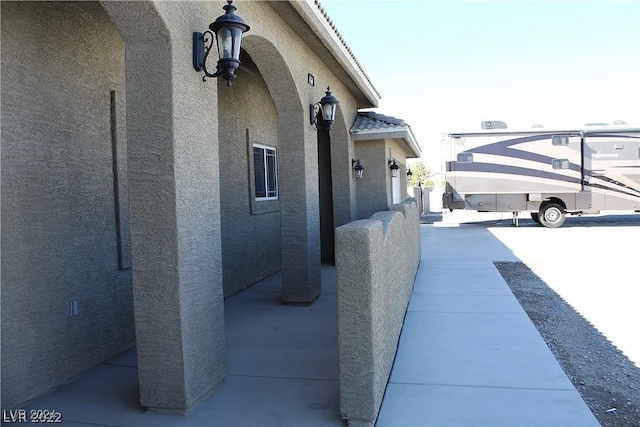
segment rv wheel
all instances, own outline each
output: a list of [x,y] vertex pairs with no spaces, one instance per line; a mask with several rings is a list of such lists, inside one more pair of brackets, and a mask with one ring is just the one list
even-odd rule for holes
[[541,224],[539,217],[539,214],[534,212],[530,212],[532,213],[530,214],[532,219],[535,222],[539,224]]
[[559,227],[564,223],[565,219],[565,213],[564,209],[561,205],[554,203],[549,203],[542,206],[540,210],[539,217],[540,223],[544,226],[548,228],[555,228]]

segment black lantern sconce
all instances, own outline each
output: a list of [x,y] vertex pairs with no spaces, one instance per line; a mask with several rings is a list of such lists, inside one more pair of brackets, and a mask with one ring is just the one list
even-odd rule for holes
[[391,177],[393,178],[397,178],[398,176],[398,171],[399,167],[397,164],[395,159],[391,159],[393,160],[388,160],[389,167],[391,171]]
[[408,169],[406,174],[408,179],[413,175],[412,171],[409,169]]
[[352,158],[352,166],[355,172],[355,178],[358,179],[362,179],[363,175],[364,165],[363,167],[359,160],[353,160]]
[[318,126],[317,119],[318,113],[321,112],[322,118],[321,128],[328,130],[331,130],[335,121],[336,110],[339,103],[336,97],[332,95],[329,86],[327,89],[325,96],[321,99],[319,103],[314,104],[310,104],[310,124],[313,125]]
[[[236,7],[232,4],[234,0],[227,0],[227,5],[222,8],[227,12],[209,25],[210,30],[203,33],[197,32],[193,32],[193,66],[196,71],[204,71],[203,82],[208,77],[217,77],[222,76],[227,82],[227,86],[231,86],[233,81],[236,77],[235,72],[240,64],[240,50],[242,34],[250,29],[241,17],[235,14]],[[213,46],[214,34],[217,44],[219,59],[217,65],[216,73],[210,73],[206,67],[206,60]]]

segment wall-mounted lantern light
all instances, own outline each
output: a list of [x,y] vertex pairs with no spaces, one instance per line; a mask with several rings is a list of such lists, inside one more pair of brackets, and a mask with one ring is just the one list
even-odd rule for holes
[[408,169],[406,174],[407,176],[407,178],[411,178],[411,177],[413,174],[411,170],[409,169]]
[[398,177],[398,171],[399,167],[397,164],[395,159],[391,159],[393,160],[388,160],[389,167],[391,171],[391,177],[394,178]]
[[322,118],[321,127],[327,130],[331,130],[335,121],[336,112],[339,101],[332,94],[328,86],[325,96],[321,99],[319,103],[314,104],[310,104],[310,124],[318,126],[317,119],[318,113],[321,112]]
[[364,165],[363,167],[359,160],[353,160],[352,158],[352,165],[355,172],[355,175],[356,179],[362,179],[363,175]]
[[[227,5],[222,8],[227,12],[209,25],[210,30],[203,33],[197,32],[193,32],[193,66],[196,71],[204,71],[203,82],[208,77],[217,77],[222,76],[227,82],[227,86],[231,86],[234,79],[236,78],[235,71],[240,66],[240,51],[242,34],[250,29],[241,17],[235,14],[236,7],[232,4],[234,0],[227,0]],[[217,44],[219,59],[217,65],[216,73],[211,74],[206,67],[206,61],[213,45],[214,33]]]

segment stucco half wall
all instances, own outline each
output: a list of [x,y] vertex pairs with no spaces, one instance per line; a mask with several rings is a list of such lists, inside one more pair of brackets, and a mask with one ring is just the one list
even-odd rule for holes
[[340,414],[352,426],[375,424],[397,349],[398,342],[420,258],[419,212],[414,198],[404,202],[392,206],[390,211],[377,212],[370,219],[354,221],[336,229],[336,261],[337,283],[340,386]]

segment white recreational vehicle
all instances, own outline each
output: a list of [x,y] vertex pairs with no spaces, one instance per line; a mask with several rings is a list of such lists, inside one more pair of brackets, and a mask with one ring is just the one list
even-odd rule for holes
[[467,133],[450,133],[448,139],[446,170],[446,189],[443,195],[443,207],[449,209],[467,209],[480,211],[513,212],[515,226],[519,212],[530,212],[533,219],[545,227],[555,228],[563,225],[566,214],[597,213],[604,210],[626,210],[640,212],[640,128],[616,126],[588,127],[572,130],[549,130],[538,128],[522,131],[512,131],[503,126],[490,125],[497,122],[483,122],[483,131]]

